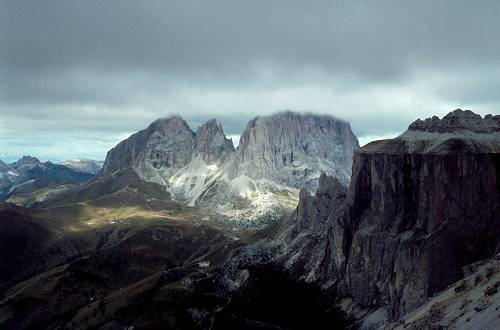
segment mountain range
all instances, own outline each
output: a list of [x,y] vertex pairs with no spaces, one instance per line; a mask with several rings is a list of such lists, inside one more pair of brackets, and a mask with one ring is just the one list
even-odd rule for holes
[[61,165],[63,165],[72,169],[78,172],[87,173],[94,175],[96,175],[101,169],[103,165],[103,161],[99,161],[88,159],[70,159],[72,160],[68,160],[58,163]]
[[64,165],[69,162],[61,164],[55,164],[48,161],[43,163],[34,157],[28,156],[24,156],[14,163],[7,164],[0,160],[0,201],[7,201],[22,205],[28,206],[67,192],[78,187],[81,184],[89,180],[95,173],[96,162],[89,160],[85,162],[91,166],[76,168],[77,162],[73,161],[71,166]]
[[[209,120],[193,131],[179,115],[160,119],[110,149],[101,168],[71,163],[57,165],[26,157],[13,164],[0,163],[1,177],[11,191],[19,175],[35,181],[25,185],[29,188],[45,178],[51,188],[74,182],[73,188],[41,199],[27,207],[8,203],[0,203],[0,327],[11,329],[35,328],[108,329],[139,328],[206,329],[300,329],[352,328],[373,329],[496,329],[500,305],[500,115],[482,117],[470,111],[457,109],[444,116],[415,121],[397,138],[372,142],[361,148],[348,123],[329,116],[285,112],[249,121],[236,148],[215,119]],[[93,173],[82,173],[82,168],[92,169]]]
[[344,185],[348,185],[353,152],[360,146],[348,123],[328,116],[284,112],[268,117],[258,117],[251,120],[242,134],[238,148],[234,148],[232,141],[225,136],[222,126],[212,119],[203,124],[194,132],[180,116],[174,116],[153,122],[148,128],[133,135],[120,143],[108,152],[100,177],[104,177],[131,167],[142,180],[164,185],[176,200],[190,206],[196,206],[211,214],[220,221],[234,225],[256,227],[266,223],[270,219],[285,215],[296,206],[299,187],[307,187],[312,193],[317,187],[321,172],[336,176]]

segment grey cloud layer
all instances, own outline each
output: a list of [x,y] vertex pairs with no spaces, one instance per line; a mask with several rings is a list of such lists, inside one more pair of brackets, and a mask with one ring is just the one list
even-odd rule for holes
[[[111,136],[118,137],[143,127],[155,118],[172,113],[180,113],[194,125],[213,116],[221,120],[228,134],[239,134],[250,117],[285,109],[333,114],[350,121],[358,136],[376,136],[401,132],[412,119],[433,114],[443,114],[455,107],[471,107],[479,113],[498,113],[500,102],[500,22],[500,2],[496,1],[224,1],[62,1],[37,1],[5,0],[1,5],[5,16],[2,37],[3,92],[0,107],[0,136],[20,135],[17,144],[25,143],[29,151],[28,131],[47,140],[47,145],[54,145],[58,131],[62,142],[69,131],[84,141],[86,135],[101,136],[101,143],[89,147],[89,154],[102,154],[115,143]],[[8,147],[4,139],[0,143],[0,159]]]
[[401,75],[412,61],[445,66],[465,60],[480,63],[486,61],[498,63],[500,47],[498,19],[500,14],[500,4],[495,1],[367,1],[345,2],[323,1],[153,1],[13,1],[6,2],[8,49],[8,61],[28,70],[68,69],[78,65],[121,71],[124,67],[145,70],[167,69],[172,71],[197,75],[200,71],[229,70],[244,71],[242,64],[250,64],[262,60],[294,65],[318,64],[326,69],[351,71],[377,79]]

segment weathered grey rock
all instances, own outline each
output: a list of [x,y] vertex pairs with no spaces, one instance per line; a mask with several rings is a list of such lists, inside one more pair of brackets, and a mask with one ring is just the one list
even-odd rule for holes
[[198,128],[196,134],[195,150],[202,155],[203,160],[208,163],[223,162],[227,157],[233,153],[235,149],[231,139],[226,138],[221,125],[215,119],[211,119]]
[[363,150],[355,156],[352,185],[349,192],[350,208],[349,224],[353,233],[346,279],[352,296],[357,300],[367,305],[380,305],[389,304],[390,315],[394,318],[419,306],[425,298],[441,290],[462,276],[461,267],[466,264],[492,255],[500,236],[498,177],[500,166],[500,154],[391,154],[373,153]]
[[315,191],[318,186],[318,179],[322,172],[336,177],[346,186],[349,181],[353,153],[359,146],[357,139],[352,132],[349,124],[329,116],[285,112],[266,117],[258,117],[250,121],[242,135],[229,172],[231,177],[242,175],[255,179],[265,178],[290,187],[298,188],[305,187],[311,191]]
[[321,116],[285,112],[266,117],[258,117],[250,121],[242,135],[238,148],[221,168],[220,177],[216,182],[208,181],[208,189],[199,200],[201,206],[208,210],[215,210],[224,222],[246,227],[260,228],[273,219],[277,219],[289,213],[297,204],[298,188],[303,187],[309,191],[315,191],[322,170],[341,179],[347,186],[347,172],[350,167],[353,150],[358,147],[357,140],[352,133],[348,124],[328,116]]
[[[465,110],[457,109],[440,119],[435,116],[424,121],[418,120],[411,124],[406,132],[393,141],[391,145],[385,144],[381,150],[389,148],[394,151],[397,148],[404,152],[447,153],[481,153],[498,152],[500,148],[500,115],[493,116],[489,114],[483,118],[469,110]],[[380,145],[372,145],[371,150],[382,147]]]
[[293,273],[300,274],[300,279],[319,283],[323,286],[328,288],[334,285],[340,286],[339,281],[344,274],[346,262],[345,253],[345,243],[347,207],[346,188],[335,178],[322,174],[320,177],[318,190],[315,195],[310,195],[306,189],[301,189],[299,203],[296,210],[290,217],[288,221],[281,226],[276,240],[283,244],[283,252],[280,258],[287,268],[293,269]]
[[498,329],[499,317],[497,312],[500,308],[500,293],[498,289],[500,285],[500,254],[489,260],[483,260],[474,264],[469,274],[465,274],[465,278],[453,284],[448,288],[430,298],[418,309],[402,317],[401,321],[385,325],[384,329],[486,329]]
[[462,132],[466,131],[480,133],[492,133],[500,131],[500,115],[486,115],[484,118],[470,110],[466,110],[456,109],[440,119],[436,116],[423,120],[418,119],[408,126],[408,131],[413,132],[417,131],[420,132],[426,132],[447,133]]
[[213,118],[198,128],[197,133],[193,132],[186,122],[180,116],[172,116],[167,118],[156,120],[146,129],[131,136],[109,151],[103,166],[102,175],[106,175],[133,166],[144,179],[155,181],[153,174],[157,168],[164,180],[168,180],[175,172],[189,164],[195,156],[199,156],[208,163],[223,161],[227,157],[235,150],[231,140],[226,138],[221,126]]
[[191,206],[198,206],[216,213],[222,222],[232,221],[247,225],[260,222],[259,228],[270,220],[286,214],[296,206],[298,188],[304,186],[311,191],[316,191],[321,171],[334,176],[346,186],[349,178],[353,152],[358,147],[358,143],[348,124],[328,116],[308,115],[286,112],[267,117],[259,117],[251,120],[241,138],[239,147],[235,150],[231,140],[227,139],[220,124],[212,118],[193,132],[184,120],[177,116],[156,121],[146,129],[121,142],[108,153],[101,175],[107,175],[131,167],[146,181],[159,183],[167,187],[174,198]]
[[139,166],[144,167],[163,168],[170,172],[174,169],[180,168],[186,165],[190,161],[194,151],[195,141],[195,135],[184,120],[178,116],[173,116],[168,118],[156,120],[147,128],[131,136],[120,143],[108,152],[102,171],[103,176],[126,168]]
[[[387,308],[389,320],[395,320],[423,304],[426,299],[463,277],[462,267],[475,261],[493,257],[500,240],[500,150],[496,136],[497,126],[490,126],[492,116],[485,117],[477,124],[481,129],[470,127],[466,130],[475,134],[464,133],[464,120],[473,116],[468,112],[456,111],[449,116],[455,119],[440,121],[448,124],[443,130],[431,125],[442,136],[453,132],[453,137],[430,139],[427,134],[420,139],[414,134],[410,141],[407,135],[391,140],[373,142],[355,153],[352,179],[345,198],[333,181],[322,179],[316,196],[301,192],[299,206],[287,225],[277,234],[282,245],[281,259],[287,267],[300,271],[305,279],[315,281],[326,287],[334,284],[341,293],[366,306]],[[462,128],[457,130],[454,123]]]
[[441,120],[434,119],[424,121],[429,125],[411,125],[409,131],[431,131],[443,135],[434,137],[413,135],[409,144],[408,133],[394,140],[374,142],[359,151],[355,156],[352,181],[349,192],[350,212],[348,225],[353,233],[345,278],[350,295],[356,300],[366,305],[388,306],[390,319],[396,319],[401,315],[420,306],[426,298],[462,277],[461,267],[476,260],[491,257],[500,238],[500,193],[497,188],[500,174],[500,140],[497,134],[500,122],[491,120],[491,116],[482,119],[469,111],[454,111]]

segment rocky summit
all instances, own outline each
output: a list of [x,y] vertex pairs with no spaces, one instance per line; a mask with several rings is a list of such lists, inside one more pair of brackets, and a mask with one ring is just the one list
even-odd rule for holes
[[[500,127],[498,116],[487,116],[483,118],[468,111],[456,110],[443,118],[418,121],[410,126],[407,132],[394,139],[373,142],[355,152],[351,182],[347,190],[335,178],[321,177],[316,195],[311,196],[304,191],[300,196],[299,205],[288,221],[283,223],[273,234],[273,238],[259,243],[259,254],[271,254],[269,260],[277,260],[304,281],[316,283],[325,289],[335,292],[341,297],[344,308],[363,320],[361,324],[367,328],[376,327],[399,320],[423,305],[430,298],[464,277],[464,270],[468,265],[492,258],[500,251],[500,189],[500,139],[497,134]],[[482,303],[493,308],[499,308],[500,299]],[[433,140],[427,135],[415,135],[414,132],[427,132],[431,126]],[[488,279],[499,272],[492,268]]]
[[194,151],[195,141],[195,134],[183,119],[178,116],[173,116],[168,118],[156,120],[147,128],[131,136],[120,143],[108,152],[103,166],[101,175],[106,175],[129,167],[140,168],[145,180],[163,179],[157,174],[159,168],[167,178],[170,175],[176,170],[186,165],[190,161]]
[[484,118],[470,110],[456,109],[445,116],[441,119],[436,116],[422,120],[419,119],[409,125],[408,132],[432,132],[441,134],[448,133],[464,133],[468,132],[481,133],[498,133],[500,130],[500,115],[486,115]]
[[191,206],[197,206],[216,214],[217,218],[228,223],[261,226],[271,219],[285,214],[295,207],[299,188],[305,187],[311,191],[316,190],[320,174],[324,172],[339,178],[344,185],[348,185],[353,153],[359,146],[349,124],[328,116],[285,112],[266,117],[256,117],[249,122],[241,137],[239,146],[235,149],[231,140],[225,136],[222,126],[214,119],[207,121],[194,132],[181,117],[175,116],[155,121],[148,128],[133,135],[108,152],[101,175],[105,176],[132,167],[142,179],[164,185],[177,200]]
[[266,178],[281,184],[298,189],[304,187],[313,192],[318,188],[318,180],[322,172],[337,177],[344,185],[348,185],[351,173],[352,161],[352,156],[355,150],[359,148],[358,140],[353,133],[349,124],[340,120],[327,116],[284,112],[268,117],[257,117],[249,122],[241,137],[239,146],[229,170],[230,177],[241,175],[254,179]]
[[211,119],[199,127],[196,132],[195,151],[200,154],[205,162],[209,164],[218,162],[222,163],[233,153],[235,149],[231,139],[228,139],[225,135],[221,125],[215,119]]

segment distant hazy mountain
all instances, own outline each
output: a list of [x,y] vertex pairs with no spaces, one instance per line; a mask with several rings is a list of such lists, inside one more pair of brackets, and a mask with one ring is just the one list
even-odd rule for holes
[[88,159],[73,159],[71,160],[67,160],[60,163],[60,164],[70,168],[76,171],[84,173],[89,173],[94,175],[98,173],[101,169],[103,165],[104,161],[99,161]]
[[29,205],[44,200],[49,197],[66,191],[81,183],[88,181],[94,175],[76,171],[66,166],[55,164],[48,162],[42,163],[37,158],[29,156],[24,156],[16,162],[10,164],[0,163],[0,201],[8,201],[23,205]]
[[322,172],[335,176],[344,184],[348,184],[353,153],[359,146],[349,124],[332,117],[285,112],[267,117],[258,117],[250,121],[241,137],[239,146],[234,150],[232,141],[225,136],[222,127],[213,119],[205,123],[194,132],[183,119],[178,116],[157,120],[148,127],[125,140],[108,152],[101,175],[107,175],[131,167],[146,181],[159,183],[167,187],[175,199],[191,206],[199,206],[218,215],[221,220],[248,222],[258,219],[265,219],[286,213],[296,205],[299,188],[305,186],[312,191],[316,189],[319,177]]

